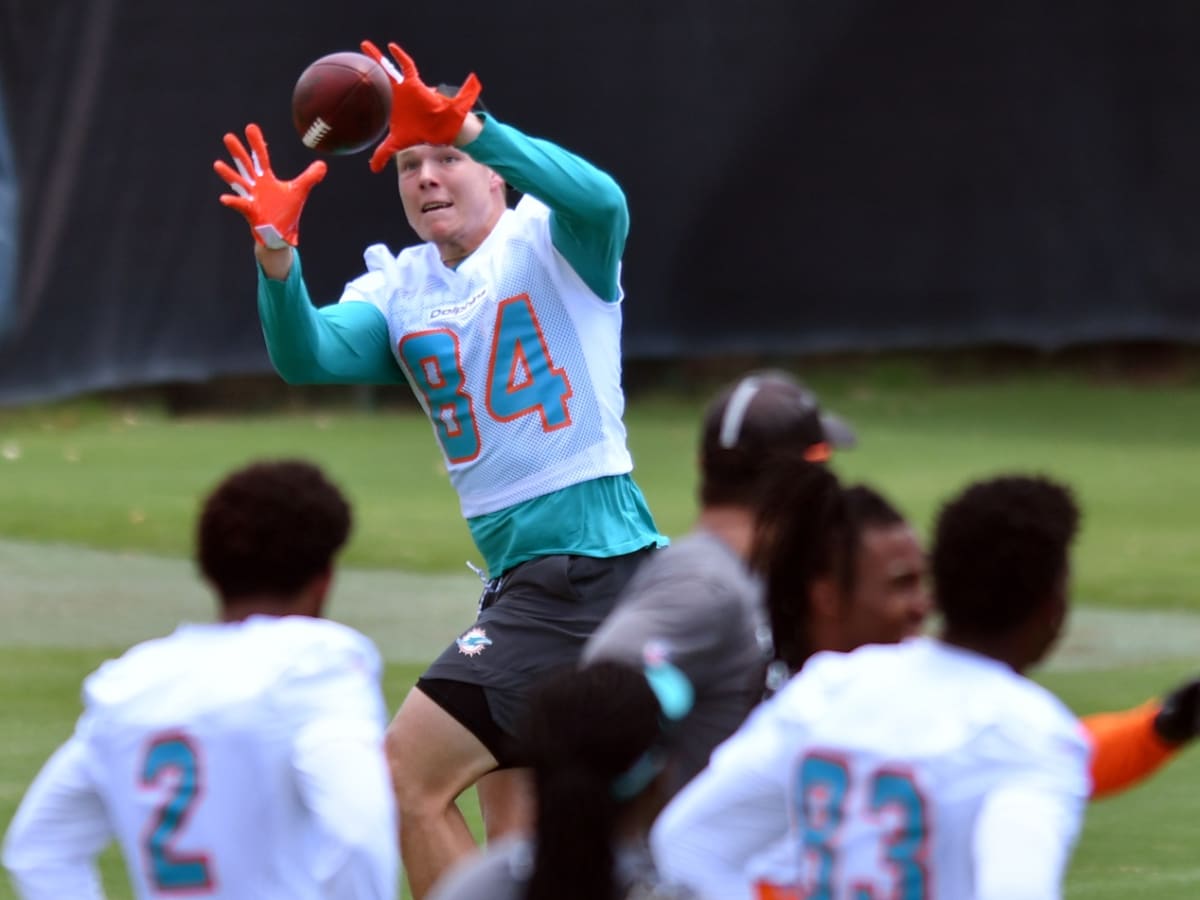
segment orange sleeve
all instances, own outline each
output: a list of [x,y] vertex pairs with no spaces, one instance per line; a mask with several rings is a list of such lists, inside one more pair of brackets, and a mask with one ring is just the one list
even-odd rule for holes
[[1150,776],[1178,751],[1180,745],[1168,743],[1158,736],[1153,727],[1154,719],[1161,707],[1158,701],[1152,701],[1129,710],[1091,715],[1083,718],[1082,723],[1090,738],[1093,746],[1091,773],[1093,781],[1092,799],[1102,798],[1126,789]]
[[780,886],[763,881],[759,881],[754,884],[756,900],[801,900],[798,890],[795,886]]

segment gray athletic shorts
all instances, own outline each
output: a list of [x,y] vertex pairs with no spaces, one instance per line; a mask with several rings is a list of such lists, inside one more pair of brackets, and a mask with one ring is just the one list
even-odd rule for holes
[[620,593],[638,565],[653,549],[649,548],[621,556],[604,559],[571,555],[546,556],[522,563],[487,584],[481,597],[477,619],[428,668],[418,685],[442,681],[459,682],[482,687],[493,723],[474,722],[452,703],[444,703],[438,694],[426,691],[489,747],[494,741],[487,732],[488,723],[512,737],[517,734],[530,689],[546,673],[576,664],[586,641],[612,609]]

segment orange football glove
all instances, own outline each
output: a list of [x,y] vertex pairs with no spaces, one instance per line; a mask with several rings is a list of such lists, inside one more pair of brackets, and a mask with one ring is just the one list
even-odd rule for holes
[[421,82],[415,63],[396,43],[389,43],[388,48],[399,69],[370,41],[363,41],[360,49],[383,67],[391,79],[392,99],[388,134],[372,154],[369,167],[377,174],[385,168],[390,157],[400,150],[419,144],[452,144],[483,88],[473,72],[469,75],[455,97],[447,97]]
[[272,171],[265,141],[259,126],[250,123],[245,130],[250,152],[233,133],[224,135],[224,143],[237,167],[236,171],[221,159],[213,163],[215,172],[228,183],[234,194],[224,194],[219,198],[221,203],[240,212],[248,221],[257,242],[272,250],[297,245],[300,214],[313,186],[324,178],[327,168],[323,161],[314,161],[296,180],[282,181]]

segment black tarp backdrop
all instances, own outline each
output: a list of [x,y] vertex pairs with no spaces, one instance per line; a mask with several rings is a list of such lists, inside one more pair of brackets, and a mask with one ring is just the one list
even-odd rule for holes
[[[157,0],[0,0],[0,76],[20,191],[17,289],[7,338],[0,339],[0,403],[10,404],[111,387],[269,371],[254,308],[254,274],[247,227],[215,200],[223,187],[211,170],[223,133],[255,120],[264,126],[278,171],[294,176],[311,158],[291,130],[288,107],[293,80],[311,59],[369,38],[406,45],[430,80],[457,80],[474,69],[497,116],[580,152],[613,172],[629,194],[633,224],[625,262],[627,357],[636,358],[952,346],[1005,342],[1042,348],[1120,339],[1200,340],[1200,7],[1191,0],[1158,3],[922,0],[878,0],[567,4],[556,2],[419,4],[261,0],[180,4]],[[327,303],[359,269],[365,245],[382,240],[396,249],[412,240],[396,198],[393,173],[369,175],[365,154],[334,161],[304,214],[301,245],[312,294]]]
[[7,119],[4,112],[5,105],[2,84],[0,84],[0,338],[15,323],[16,289],[18,198],[17,192],[15,163],[7,130]]

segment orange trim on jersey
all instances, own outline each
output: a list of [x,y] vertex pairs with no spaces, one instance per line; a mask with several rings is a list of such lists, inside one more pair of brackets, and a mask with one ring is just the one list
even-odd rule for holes
[[802,900],[797,888],[793,886],[782,886],[760,881],[754,884],[755,896],[756,900]]
[[1092,799],[1102,798],[1122,791],[1144,780],[1154,773],[1179,750],[1181,745],[1173,745],[1160,738],[1153,728],[1153,722],[1161,708],[1159,701],[1151,701],[1133,709],[1087,716],[1081,720],[1093,746],[1091,773],[1093,782]]

